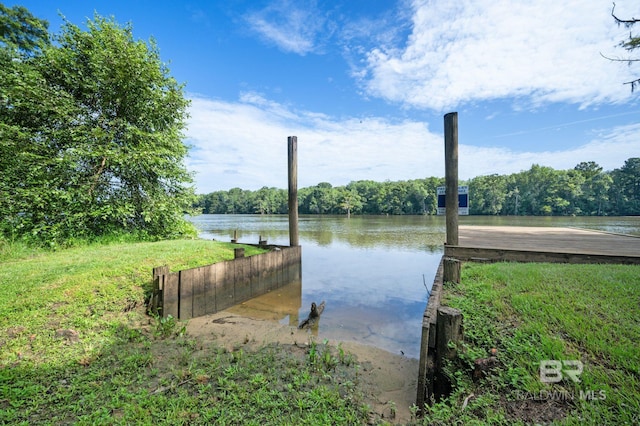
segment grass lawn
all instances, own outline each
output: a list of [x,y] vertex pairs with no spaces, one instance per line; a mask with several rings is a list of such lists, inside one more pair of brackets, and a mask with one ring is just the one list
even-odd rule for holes
[[[341,349],[313,343],[308,351],[296,354],[273,345],[251,352],[240,349],[229,351],[214,346],[205,347],[183,333],[184,325],[173,319],[152,318],[145,314],[144,301],[151,289],[151,269],[167,263],[172,271],[195,267],[233,258],[233,244],[200,240],[178,240],[149,243],[118,243],[82,246],[58,251],[37,251],[0,242],[0,424],[238,424],[357,424],[363,422],[368,413],[354,382],[343,377],[357,377],[357,366]],[[258,253],[259,249],[246,245],[246,256]]]
[[[453,393],[446,399],[432,406],[427,413],[425,424],[510,424],[548,423],[572,425],[640,424],[640,266],[516,263],[477,264],[464,263],[460,284],[445,283],[442,304],[458,308],[463,312],[464,343],[459,352],[459,359],[446,370],[453,385]],[[492,349],[497,350],[495,367],[482,372],[476,368],[476,360],[490,358]]]

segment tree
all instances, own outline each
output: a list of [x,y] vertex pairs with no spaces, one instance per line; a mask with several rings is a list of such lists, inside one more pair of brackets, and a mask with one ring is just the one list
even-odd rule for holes
[[[640,47],[640,37],[630,34],[629,39],[620,43],[620,46],[630,52]],[[615,15],[615,3],[613,3],[613,7],[611,13],[612,16],[618,25],[623,25],[628,28],[633,26],[640,21],[640,19],[630,18],[632,19],[621,19]],[[626,62],[629,64],[640,61],[640,58],[634,58],[630,57],[625,59],[607,58],[613,61],[621,61]],[[638,84],[640,84],[640,78],[624,83],[625,84],[630,84],[632,92],[633,92]]]
[[640,215],[640,156],[633,158],[629,158],[620,169],[615,169],[612,173],[613,183],[611,187],[613,194],[612,198],[616,199],[617,209],[617,214],[624,215]]
[[581,174],[584,180],[581,191],[581,196],[578,202],[581,213],[589,215],[603,215],[605,208],[605,204],[608,200],[607,194],[609,190],[612,180],[609,174],[603,173],[603,168],[595,162],[592,161],[588,162],[581,162],[573,169]]
[[495,174],[482,176],[471,179],[469,186],[469,190],[473,195],[470,214],[495,215],[500,214],[503,210],[507,194],[507,182],[505,177]]
[[357,213],[361,211],[362,207],[362,200],[360,195],[353,189],[348,189],[344,187],[340,187],[337,191],[337,195],[339,206],[345,213],[346,211],[347,217],[350,217],[352,212]]
[[[188,103],[183,94],[183,86],[177,83],[161,60],[155,42],[134,41],[131,26],[121,27],[112,19],[106,19],[96,15],[87,25],[87,32],[66,21],[56,45],[44,45],[38,53],[22,61],[10,61],[15,65],[8,72],[0,71],[3,104],[0,108],[1,140],[10,148],[2,152],[3,166],[0,189],[14,207],[0,216],[5,233],[11,227],[42,241],[54,241],[77,237],[88,237],[115,232],[138,232],[155,237],[170,237],[193,232],[194,228],[183,217],[185,211],[189,211],[194,198],[192,178],[183,164],[189,148],[182,142]],[[2,60],[8,66],[10,54],[4,49]],[[18,172],[25,173],[24,178],[15,180]]]
[[25,8],[21,6],[16,6],[9,8],[0,3],[0,44],[11,49],[15,49],[25,55],[30,55],[40,51],[44,47],[49,44],[48,29],[48,22],[35,17]]
[[17,7],[9,9],[0,4],[0,200],[0,234],[13,237],[27,234],[37,234],[47,227],[50,231],[56,226],[54,217],[50,212],[62,211],[65,206],[59,189],[68,183],[63,171],[64,166],[55,149],[48,142],[68,121],[73,119],[71,99],[65,92],[49,85],[35,64],[36,57],[48,43],[47,23],[32,16],[25,8]]

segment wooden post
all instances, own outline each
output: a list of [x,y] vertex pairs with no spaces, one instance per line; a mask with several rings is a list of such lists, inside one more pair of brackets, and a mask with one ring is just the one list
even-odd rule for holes
[[237,230],[234,230],[234,234],[232,239],[231,242],[232,243],[237,243],[238,239],[237,238]]
[[289,230],[290,246],[299,246],[298,227],[298,211],[297,188],[297,136],[290,136],[288,139],[288,199],[289,221]]
[[461,262],[457,259],[448,257],[444,259],[444,265],[443,282],[459,283],[460,281]]
[[463,335],[462,324],[462,314],[460,310],[446,306],[440,306],[437,311],[436,347],[436,364],[437,368],[441,367],[444,360],[452,360],[456,357],[458,344],[462,342]]
[[234,259],[243,258],[245,254],[245,252],[244,248],[234,248]]
[[440,306],[437,310],[436,341],[435,368],[433,391],[436,401],[449,395],[451,391],[451,382],[443,370],[447,360],[450,361],[455,359],[459,345],[463,340],[462,314],[460,310],[445,306]]
[[[446,245],[458,245],[458,210],[459,205],[458,196],[458,124],[457,111],[444,115],[445,157],[445,177],[446,193],[445,197],[446,219]],[[445,261],[444,266],[444,282],[460,283],[460,261]]]
[[445,198],[446,216],[446,243],[449,245],[458,245],[458,123],[457,112],[445,114],[444,119],[445,153],[445,176],[446,194]]
[[169,266],[165,265],[164,266],[156,267],[152,269],[153,281],[153,289],[151,297],[149,301],[148,312],[155,314],[161,314],[163,302],[162,293],[163,295],[164,276],[169,274]]

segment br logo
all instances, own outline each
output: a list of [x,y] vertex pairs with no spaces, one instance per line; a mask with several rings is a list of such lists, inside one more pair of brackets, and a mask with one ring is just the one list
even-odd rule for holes
[[540,362],[540,380],[545,383],[556,383],[561,381],[563,377],[567,377],[575,383],[580,383],[579,375],[583,372],[583,363],[578,360],[544,360]]

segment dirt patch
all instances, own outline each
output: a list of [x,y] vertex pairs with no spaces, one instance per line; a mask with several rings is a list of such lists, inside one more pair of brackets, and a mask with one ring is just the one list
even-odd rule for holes
[[[418,360],[394,354],[374,347],[351,342],[327,341],[330,346],[336,347],[340,344],[344,351],[354,356],[357,364],[361,366],[359,382],[372,410],[372,417],[396,423],[408,423],[411,418],[410,407],[415,403],[418,371]],[[230,350],[236,349],[241,345],[253,347],[274,343],[279,343],[291,350],[305,349],[313,341],[321,344],[326,340],[314,330],[301,330],[291,325],[282,325],[275,321],[255,319],[223,311],[218,313],[189,320],[186,333],[203,343],[213,342]]]
[[521,420],[528,423],[539,424],[548,424],[557,421],[562,420],[573,407],[569,400],[540,400],[524,399],[526,400],[512,401],[501,400],[501,404],[505,407],[508,417],[514,420]]

